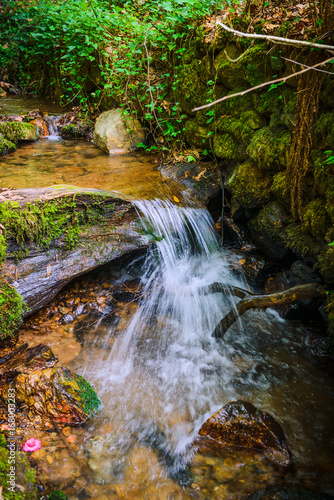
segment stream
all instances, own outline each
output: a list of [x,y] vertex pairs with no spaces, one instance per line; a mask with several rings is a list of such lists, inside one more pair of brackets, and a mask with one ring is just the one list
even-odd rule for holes
[[[36,142],[23,145],[15,152],[1,159],[1,187],[21,188],[66,184],[116,191],[132,201],[147,230],[153,233],[157,241],[145,254],[97,270],[66,285],[50,306],[28,319],[21,332],[31,344],[47,343],[60,358],[59,362],[81,374],[92,384],[102,401],[101,411],[81,429],[71,429],[75,439],[74,450],[83,465],[63,489],[71,500],[84,498],[169,499],[230,499],[274,484],[301,485],[334,495],[334,427],[332,421],[334,380],[311,359],[305,346],[307,338],[312,334],[312,325],[282,319],[274,310],[246,313],[228,331],[223,340],[216,341],[211,334],[221,317],[233,307],[234,299],[229,292],[229,286],[246,287],[242,275],[229,266],[236,253],[222,247],[209,212],[190,203],[180,207],[172,201],[174,196],[184,200],[189,199],[176,184],[162,182],[154,158],[137,155],[110,157],[88,142],[40,139]],[[284,477],[269,464],[239,451],[220,457],[209,457],[197,453],[194,441],[202,423],[226,403],[238,399],[249,401],[258,408],[271,414],[282,426],[294,459],[295,469]],[[72,459],[63,451],[47,464],[52,487],[63,483],[59,480]],[[215,281],[225,286],[226,293],[208,294],[204,289]],[[121,289],[116,303],[108,294],[114,289]],[[75,321],[65,320],[73,311],[73,303],[78,309]]]

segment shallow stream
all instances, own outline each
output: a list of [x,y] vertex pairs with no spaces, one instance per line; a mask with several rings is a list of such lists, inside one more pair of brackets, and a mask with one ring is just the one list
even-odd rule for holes
[[[223,340],[218,341],[210,336],[218,321],[235,304],[228,287],[244,285],[241,276],[230,268],[231,254],[221,247],[211,217],[205,209],[178,207],[170,201],[181,188],[160,183],[153,160],[141,157],[109,157],[90,144],[77,141],[50,141],[42,139],[33,144],[26,145],[4,159],[1,168],[2,185],[8,187],[39,187],[62,183],[117,191],[137,201],[134,206],[158,241],[145,255],[98,270],[68,285],[49,307],[29,319],[22,332],[33,343],[47,342],[60,358],[60,362],[82,374],[92,383],[102,401],[101,411],[82,429],[72,429],[72,452],[80,461],[80,466],[64,449],[42,463],[45,471],[47,467],[55,487],[61,485],[71,499],[86,498],[169,499],[231,499],[263,487],[277,483],[302,485],[334,495],[334,427],[332,421],[334,382],[310,357],[305,346],[313,327],[284,320],[273,310],[246,313],[239,322],[230,328]],[[242,398],[274,416],[282,426],[294,458],[296,470],[284,477],[263,459],[240,451],[230,452],[220,458],[198,455],[194,441],[201,424],[225,403]],[[216,281],[226,287],[226,293],[207,294],[206,287]],[[67,477],[64,471],[70,463],[72,468]],[[112,291],[121,288],[118,296]]]

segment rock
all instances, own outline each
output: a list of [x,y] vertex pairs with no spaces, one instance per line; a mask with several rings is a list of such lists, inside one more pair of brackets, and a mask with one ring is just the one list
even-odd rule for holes
[[329,500],[334,498],[332,496],[303,487],[300,487],[292,485],[284,486],[281,485],[277,486],[269,486],[263,489],[261,489],[242,498],[245,500]]
[[271,171],[283,171],[287,165],[288,160],[289,148],[291,140],[291,132],[287,130],[277,132],[269,127],[264,127],[255,132],[247,149],[247,153],[259,167]]
[[289,449],[281,426],[276,422],[272,416],[259,410],[249,403],[240,400],[228,403],[205,422],[200,429],[199,434],[202,438],[198,440],[199,452],[219,455],[220,451],[228,447],[234,447],[252,449],[256,452],[260,452],[272,463],[285,469],[291,468],[293,464],[291,453]]
[[73,425],[80,425],[87,421],[95,412],[100,405],[100,401],[89,383],[81,376],[77,375],[68,369],[63,367],[57,368],[55,367],[42,370],[36,370],[29,373],[20,373],[11,385],[15,388],[17,403],[26,405],[28,413],[34,415],[38,415],[51,418],[57,423]]
[[6,139],[3,134],[0,133],[0,156],[15,151],[16,147],[16,145],[12,142]]
[[[58,200],[63,204],[75,202],[78,211],[76,216],[90,214],[90,218],[96,218],[96,223],[77,227],[76,240],[69,240],[69,231],[64,228],[64,233],[52,240],[49,245],[38,245],[27,238],[19,246],[14,239],[16,233],[8,225],[7,236],[10,229],[13,233],[12,239],[8,239],[7,250],[7,259],[3,265],[2,273],[22,297],[30,310],[25,315],[33,313],[49,302],[59,290],[75,277],[132,251],[145,248],[148,244],[148,237],[139,233],[138,217],[131,203],[121,200],[112,193],[99,190],[76,188],[72,186],[59,186],[52,188],[15,190],[9,192],[8,202],[12,195],[20,195],[21,210],[24,210],[27,202],[34,203],[47,208],[47,204]],[[23,256],[18,262],[13,259],[11,252],[23,251]],[[50,217],[42,222],[49,224],[49,228],[54,227]],[[38,228],[39,220],[37,216],[34,220],[34,229]]]
[[123,114],[122,110],[118,109],[114,109],[104,112],[100,115],[96,122],[94,130],[93,139],[97,146],[111,155],[116,154],[122,154],[130,151],[137,147],[139,143],[143,142],[145,139],[144,131],[139,121],[135,118]]
[[229,44],[216,58],[214,62],[215,67],[217,72],[217,83],[221,83],[229,89],[233,89],[241,87],[247,83],[247,79],[245,73],[243,69],[243,64],[242,59],[239,61],[233,62],[230,60],[236,60],[241,55],[241,51],[233,44]]
[[30,500],[37,500],[38,497],[34,470],[30,465],[26,453],[15,451],[16,447],[16,442],[9,438],[7,442],[7,448],[3,437],[0,433],[0,475],[1,483],[0,488],[1,498],[25,499]]
[[247,223],[249,229],[252,237],[256,244],[262,251],[266,257],[272,261],[277,261],[282,259],[286,256],[288,251],[282,231],[289,220],[289,213],[279,202],[275,201],[269,203],[262,208],[258,215]]
[[234,197],[235,201],[245,208],[253,208],[261,206],[269,201],[270,192],[271,190],[272,178],[265,172],[254,165],[251,161],[247,161],[235,169],[226,184],[226,188]]
[[8,357],[0,358],[0,375],[2,375],[6,372],[27,373],[34,371],[52,367],[57,363],[58,359],[53,353],[49,346],[41,344],[31,348],[28,348],[28,344],[26,343],[15,349]]
[[4,137],[4,138],[13,143],[16,144],[20,141],[34,141],[38,139],[39,135],[38,127],[34,124],[19,122],[0,122],[0,132]]

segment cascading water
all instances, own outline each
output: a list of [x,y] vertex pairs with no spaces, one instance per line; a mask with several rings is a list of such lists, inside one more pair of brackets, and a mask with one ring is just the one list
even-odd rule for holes
[[[173,466],[177,468],[186,456],[187,447],[192,442],[205,415],[209,415],[222,404],[222,386],[226,386],[225,393],[226,403],[233,395],[227,383],[236,374],[236,369],[212,337],[212,333],[219,320],[233,305],[233,300],[228,292],[229,285],[240,285],[229,270],[208,212],[203,209],[179,208],[166,201],[136,201],[135,206],[142,215],[144,227],[158,240],[156,248],[151,248],[147,256],[143,271],[143,299],[125,331],[117,338],[110,355],[97,361],[105,367],[96,373],[96,359],[85,369],[85,374],[99,386],[99,393],[106,405],[112,408],[112,423],[124,440],[124,434],[136,435],[137,440],[153,444],[171,459]],[[209,294],[204,290],[215,281],[226,285],[226,294]]]
[[55,141],[60,140],[61,136],[60,137],[57,124],[57,120],[59,119],[59,116],[46,115],[44,118],[47,123],[49,134],[49,135],[45,137],[49,140]]

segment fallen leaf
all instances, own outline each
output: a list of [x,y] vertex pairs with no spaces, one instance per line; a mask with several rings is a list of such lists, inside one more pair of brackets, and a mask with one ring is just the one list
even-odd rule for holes
[[173,196],[173,200],[177,203],[179,203],[179,199],[175,196]]

